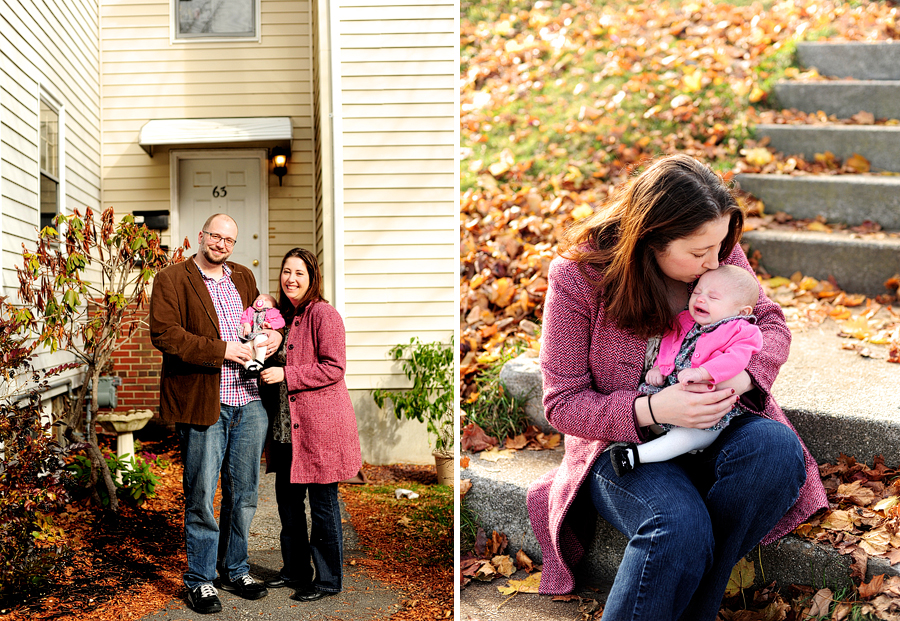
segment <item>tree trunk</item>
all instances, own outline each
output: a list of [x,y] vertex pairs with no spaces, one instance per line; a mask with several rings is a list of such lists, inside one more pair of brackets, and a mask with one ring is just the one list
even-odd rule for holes
[[91,446],[89,450],[92,464],[89,484],[95,502],[100,506],[100,499],[96,489],[99,477],[101,477],[108,493],[109,501],[109,508],[113,513],[118,511],[117,489],[106,461],[99,447],[96,431],[96,425],[94,421],[99,405],[99,383],[100,371],[99,367],[89,367],[89,372],[92,384],[91,393],[91,406],[90,410],[92,417],[86,429],[86,441]]

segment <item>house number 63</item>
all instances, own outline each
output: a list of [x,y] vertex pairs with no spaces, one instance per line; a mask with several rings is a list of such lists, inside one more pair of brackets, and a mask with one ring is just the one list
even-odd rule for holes
[[226,186],[215,186],[212,192],[213,197],[224,197],[227,195]]

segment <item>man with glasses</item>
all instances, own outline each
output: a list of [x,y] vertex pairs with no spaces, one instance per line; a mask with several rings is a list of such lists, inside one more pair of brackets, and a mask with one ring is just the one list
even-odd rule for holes
[[[256,382],[242,375],[243,364],[255,356],[250,344],[240,343],[239,317],[259,294],[252,271],[229,261],[239,231],[234,220],[225,214],[215,214],[207,220],[198,236],[199,250],[195,255],[156,274],[150,305],[150,329],[152,342],[163,354],[160,388],[160,419],[177,425],[184,465],[185,535],[188,566],[184,578],[189,606],[198,613],[221,612],[221,603],[213,583],[218,572],[221,587],[249,600],[267,596],[266,587],[249,576],[248,531],[256,509],[260,463],[267,426],[267,415],[261,403]],[[222,500],[218,525],[214,517],[214,497],[220,472],[222,476]],[[267,357],[277,350],[283,335],[268,329]]]

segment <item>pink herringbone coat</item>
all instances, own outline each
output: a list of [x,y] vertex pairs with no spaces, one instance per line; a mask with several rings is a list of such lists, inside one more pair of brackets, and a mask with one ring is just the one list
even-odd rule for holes
[[[643,373],[647,342],[617,328],[612,321],[604,321],[604,311],[591,285],[572,261],[557,257],[551,265],[545,306],[541,358],[545,410],[548,421],[565,435],[565,455],[559,468],[545,474],[530,486],[527,499],[530,520],[544,557],[540,590],[541,594],[565,594],[574,591],[573,567],[582,556],[589,541],[597,515],[587,495],[578,492],[596,458],[612,442],[640,442],[644,440],[636,426],[633,411]],[[788,357],[791,337],[780,308],[762,293],[754,312],[763,335],[764,348],[752,358],[747,369],[755,385],[766,393],[765,410],[756,413],[794,428],[769,393],[779,369]],[[772,542],[790,531],[827,503],[816,463],[804,445],[807,479],[795,504],[762,542]],[[739,246],[724,262],[751,270],[746,258]]]
[[346,341],[344,325],[340,313],[326,302],[312,302],[292,323],[287,341],[285,374],[291,415],[291,438],[292,448],[291,483],[331,483],[351,478],[356,475],[362,464],[360,445],[354,411],[344,377],[346,364]]

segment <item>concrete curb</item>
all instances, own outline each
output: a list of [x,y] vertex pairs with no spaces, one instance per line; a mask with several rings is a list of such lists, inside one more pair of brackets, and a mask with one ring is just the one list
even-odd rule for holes
[[843,162],[856,152],[866,158],[874,171],[885,171],[900,172],[900,154],[897,150],[897,146],[900,142],[900,126],[832,125],[760,124],[755,126],[757,138],[770,137],[770,146],[787,155],[800,155],[809,162],[813,161],[817,153],[831,152]]

